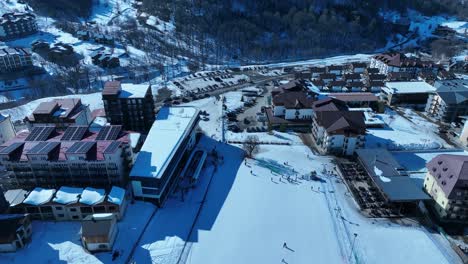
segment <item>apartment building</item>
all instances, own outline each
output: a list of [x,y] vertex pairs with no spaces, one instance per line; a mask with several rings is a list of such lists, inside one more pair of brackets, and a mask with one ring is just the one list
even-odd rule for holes
[[468,220],[468,156],[460,155],[440,154],[427,163],[426,166],[428,171],[424,181],[424,190],[432,197],[433,201],[432,206],[437,217],[442,221],[467,222]]
[[450,123],[460,121],[460,117],[468,115],[468,80],[458,79],[453,80],[440,80],[435,82],[434,86],[436,89],[435,93],[429,95],[425,108],[426,114],[442,122]]
[[32,232],[32,228],[31,221],[29,216],[25,214],[2,214],[0,217],[0,252],[14,252],[21,248],[25,247],[27,243],[31,240]]
[[33,34],[38,31],[38,26],[36,21],[36,17],[30,13],[26,13],[16,12],[14,13],[6,13],[0,17],[0,40],[6,40],[13,39]]
[[79,126],[70,126],[64,132],[58,131],[55,127],[37,126],[30,132],[19,133],[15,138],[0,146],[0,163],[7,169],[7,174],[0,178],[0,183],[10,187],[32,188],[37,186],[48,187],[57,187],[65,185],[81,186],[106,187],[110,185],[124,186],[126,182],[126,176],[133,161],[133,156],[129,134],[119,126],[106,126],[97,132],[90,131],[87,127]]
[[73,125],[82,126],[88,126],[93,122],[89,105],[82,104],[81,98],[68,98],[66,99],[54,99],[50,101],[40,103],[30,116],[26,117],[24,120],[30,129],[39,126],[54,126],[59,130],[64,130]]
[[377,55],[371,58],[370,68],[378,68],[380,73],[386,75],[392,72],[409,72],[414,75],[424,70],[432,70],[436,72],[438,68],[436,64],[432,62],[428,61],[423,61],[418,58],[411,58],[402,53],[392,52]]
[[157,118],[152,127],[138,155],[130,174],[134,197],[155,201],[158,206],[162,206],[168,195],[175,185],[191,152],[197,141],[196,137],[199,118],[199,110],[193,107],[163,107],[159,112]]
[[15,127],[14,126],[11,120],[11,118],[10,116],[6,116],[2,114],[0,114],[0,144],[3,144],[8,141],[15,137],[16,133]]
[[321,152],[325,154],[331,153],[341,155],[352,155],[356,149],[364,147],[365,142],[366,126],[363,112],[359,111],[349,111],[345,105],[345,103],[333,98],[327,98],[315,102],[313,107],[312,128],[312,135],[316,145]]
[[32,55],[30,49],[26,48],[4,48],[0,50],[0,73],[6,73],[27,68],[33,66]]
[[102,95],[107,121],[114,125],[122,125],[127,130],[145,133],[149,131],[155,119],[156,114],[155,110],[154,101],[150,85],[123,84],[117,81],[106,82]]

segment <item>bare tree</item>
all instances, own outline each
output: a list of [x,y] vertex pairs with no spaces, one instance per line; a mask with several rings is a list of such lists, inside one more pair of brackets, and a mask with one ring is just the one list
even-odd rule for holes
[[260,142],[258,136],[254,135],[249,135],[243,143],[243,148],[246,153],[247,157],[251,158],[258,150]]

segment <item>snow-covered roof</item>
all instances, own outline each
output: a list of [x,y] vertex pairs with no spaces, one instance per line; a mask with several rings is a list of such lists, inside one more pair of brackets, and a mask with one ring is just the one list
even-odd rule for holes
[[199,111],[193,107],[163,107],[159,112],[157,118],[152,127],[140,151],[130,174],[131,177],[145,177],[160,178],[165,170],[166,167],[179,147],[182,141],[188,133],[190,133],[189,129],[195,121]]
[[53,200],[54,202],[62,204],[70,204],[78,202],[78,201],[83,190],[82,188],[76,188],[72,187],[62,186],[57,192],[55,197]]
[[119,187],[113,186],[109,194],[108,193],[107,201],[118,205],[122,204],[125,198],[125,190]]
[[55,189],[45,189],[38,187],[31,191],[28,196],[23,202],[24,204],[37,205],[41,205],[46,203],[50,201],[56,191]]
[[384,90],[390,93],[395,94],[400,94],[421,93],[426,93],[435,92],[436,90],[437,89],[433,86],[423,81],[417,81],[415,82],[388,82],[384,85],[387,87],[381,88]]
[[144,98],[150,86],[147,84],[138,84],[122,83],[121,85],[121,89],[122,89],[119,95],[120,98]]
[[99,203],[103,201],[105,196],[105,190],[103,189],[96,189],[94,188],[88,187],[82,191],[81,196],[80,203],[86,204],[89,205],[93,205]]
[[133,132],[129,134],[130,139],[131,147],[134,148],[136,147],[139,140],[141,136],[141,134],[139,133]]

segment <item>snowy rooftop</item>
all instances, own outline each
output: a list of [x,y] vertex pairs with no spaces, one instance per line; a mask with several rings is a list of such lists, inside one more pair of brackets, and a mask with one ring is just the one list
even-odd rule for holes
[[141,134],[140,133],[132,132],[133,133],[129,133],[130,141],[132,149],[136,147],[141,136]]
[[118,205],[122,204],[125,198],[125,190],[119,187],[113,186],[109,194],[108,193],[107,201]]
[[396,94],[423,93],[426,93],[435,92],[436,88],[433,86],[423,81],[419,81],[415,82],[387,82],[385,87],[382,89],[391,93]]
[[89,205],[93,205],[99,203],[103,201],[105,196],[105,190],[103,189],[97,189],[89,187],[88,187],[82,191],[81,196],[80,203],[86,204]]
[[144,98],[150,86],[146,84],[138,84],[122,83],[121,86],[122,89],[119,95],[120,98]]
[[149,177],[160,178],[169,162],[184,138],[189,132],[189,128],[195,121],[199,111],[193,107],[163,107],[160,111],[138,155],[132,170],[129,176],[136,177]]
[[32,191],[30,193],[27,198],[23,201],[24,204],[37,205],[41,205],[50,201],[55,193],[55,189],[45,189],[37,187]]
[[54,202],[62,204],[70,204],[78,202],[78,201],[83,190],[82,188],[76,188],[63,186],[57,191],[56,196],[53,200]]

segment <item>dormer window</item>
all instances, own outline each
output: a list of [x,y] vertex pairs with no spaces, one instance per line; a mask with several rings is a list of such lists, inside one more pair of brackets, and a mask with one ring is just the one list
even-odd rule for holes
[[437,170],[436,167],[433,167],[432,170],[434,172]]
[[441,174],[438,174],[437,178],[438,177],[439,180],[441,178]]
[[450,175],[449,178],[453,178],[453,175]]
[[444,161],[438,161],[438,163],[440,166],[443,162]]
[[446,181],[442,181],[441,184],[445,186],[446,185]]
[[448,170],[448,168],[443,168],[443,170],[444,172]]

